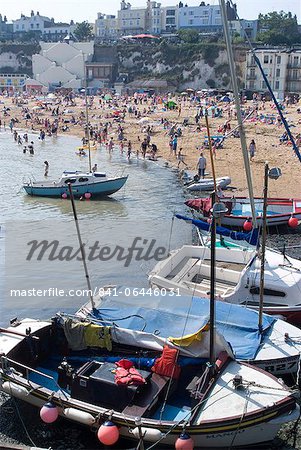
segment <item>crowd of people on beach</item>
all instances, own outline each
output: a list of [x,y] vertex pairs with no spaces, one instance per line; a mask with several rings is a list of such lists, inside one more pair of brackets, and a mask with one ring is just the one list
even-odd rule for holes
[[[206,161],[205,155],[210,147],[215,159],[228,138],[239,138],[239,130],[235,125],[236,111],[233,101],[230,97],[204,94],[188,93],[184,95],[155,95],[135,93],[131,96],[95,95],[85,97],[81,94],[65,93],[51,94],[43,98],[35,94],[21,93],[17,96],[12,96],[8,91],[1,96],[3,105],[0,121],[0,129],[9,128],[16,143],[23,148],[23,152],[34,156],[34,142],[28,138],[28,133],[36,133],[41,142],[52,136],[68,132],[82,137],[82,147],[79,148],[78,155],[85,156],[90,146],[101,148],[105,147],[110,154],[117,149],[130,161],[133,157],[157,161],[163,154],[172,167],[194,169],[194,165],[186,161],[187,151],[187,142],[192,135],[199,137],[199,143],[194,150],[198,173],[201,178],[205,177]],[[242,113],[245,121],[258,125],[282,127],[281,121],[276,113],[269,116],[266,113],[267,109],[274,109],[265,97],[255,94],[251,102],[247,102],[246,97],[241,99]],[[204,115],[208,115],[212,126],[217,126],[211,137],[207,136],[204,124]],[[249,141],[248,146],[250,161],[256,159],[257,148],[254,138]],[[282,102],[282,109],[298,105],[299,98],[291,97]],[[278,138],[281,144],[290,142],[287,132],[283,132]],[[295,133],[297,145],[301,145],[301,133]],[[46,160],[45,176],[48,176],[49,164]],[[85,110],[87,100],[88,118]],[[166,147],[170,149],[166,157]],[[186,138],[186,147],[182,144]]]

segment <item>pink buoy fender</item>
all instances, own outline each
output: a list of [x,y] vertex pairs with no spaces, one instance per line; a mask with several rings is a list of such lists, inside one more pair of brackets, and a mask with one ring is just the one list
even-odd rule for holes
[[59,415],[57,406],[54,403],[50,402],[46,402],[42,407],[40,411],[40,416],[43,422],[48,423],[52,423],[56,421]]
[[100,442],[105,445],[113,445],[118,441],[119,437],[119,430],[117,426],[112,422],[110,421],[105,421],[99,428],[97,434],[97,436]]

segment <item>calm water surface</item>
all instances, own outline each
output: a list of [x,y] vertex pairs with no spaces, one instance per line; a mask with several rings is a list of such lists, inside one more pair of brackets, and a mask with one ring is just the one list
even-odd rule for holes
[[[33,177],[37,180],[44,180],[44,160],[49,161],[49,179],[58,179],[63,170],[88,170],[88,157],[79,158],[75,153],[80,139],[68,136],[53,138],[48,137],[45,142],[41,142],[36,135],[29,135],[29,141],[34,140],[35,155],[23,154],[23,146],[18,146],[14,141],[11,133],[1,131],[0,136],[0,174],[3,181],[1,201],[1,215],[6,237],[6,254],[14,264],[15,273],[10,273],[11,268],[4,267],[7,277],[14,281],[14,288],[33,288],[39,278],[39,289],[44,281],[46,286],[54,286],[58,277],[65,287],[86,288],[81,262],[73,265],[68,272],[66,265],[59,277],[55,268],[44,263],[32,270],[19,260],[20,243],[34,238],[34,227],[47,225],[53,233],[62,226],[64,227],[63,240],[75,239],[76,233],[69,200],[32,197],[26,195],[22,188],[23,181]],[[126,186],[107,200],[76,201],[79,222],[84,240],[91,243],[96,239],[105,245],[117,245],[128,246],[138,236],[157,239],[159,244],[169,248],[189,242],[191,238],[190,228],[174,221],[171,235],[172,218],[174,211],[184,213],[184,198],[176,176],[173,171],[165,168],[163,162],[156,162],[137,160],[134,156],[129,163],[126,156],[120,155],[119,149],[115,149],[111,157],[105,149],[92,151],[92,164],[97,163],[99,170],[104,171],[111,176],[129,174]],[[97,287],[110,283],[131,286],[147,286],[147,273],[155,263],[154,261],[133,261],[128,268],[113,260],[106,263],[90,264],[90,273],[92,285]],[[73,298],[71,305],[66,299],[62,304],[50,296],[42,299],[8,299],[2,280],[2,305],[1,324],[4,325],[11,316],[48,317],[58,309],[74,310],[87,300],[82,298]],[[18,239],[14,242],[9,238],[11,230],[17,228]],[[4,232],[2,228],[1,255],[4,255]]]

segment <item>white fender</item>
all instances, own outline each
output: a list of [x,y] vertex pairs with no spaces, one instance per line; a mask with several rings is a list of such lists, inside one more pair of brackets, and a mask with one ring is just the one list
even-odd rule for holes
[[27,400],[28,400],[28,390],[24,387],[12,382],[6,381],[2,384],[1,388],[3,391],[12,396],[20,399]]
[[68,419],[71,420],[81,423],[88,426],[92,426],[94,424],[95,420],[93,416],[89,413],[70,407],[63,410],[62,415]]
[[[144,437],[146,441],[155,442],[162,438],[163,436],[162,432],[158,429],[152,428],[141,427],[141,433],[143,437]],[[132,433],[138,440],[140,436],[139,433],[139,428],[137,427],[132,430]]]

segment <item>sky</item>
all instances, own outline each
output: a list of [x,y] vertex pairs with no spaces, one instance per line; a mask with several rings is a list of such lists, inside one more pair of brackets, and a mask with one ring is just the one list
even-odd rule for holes
[[[98,12],[109,14],[116,14],[120,6],[120,0],[88,0],[84,1],[80,0],[21,0],[10,0],[6,2],[2,0],[0,4],[0,12],[2,16],[6,15],[9,21],[15,19],[19,18],[21,13],[30,15],[30,10],[39,11],[42,16],[54,17],[56,22],[63,21],[69,22],[72,19],[77,22],[87,20],[93,23],[97,17]],[[259,13],[264,13],[283,10],[286,12],[290,11],[298,16],[298,22],[301,23],[301,0],[236,0],[238,11],[240,18],[249,19],[256,19]],[[157,0],[164,6],[173,5],[177,4],[179,0]],[[146,4],[146,0],[129,0],[132,6],[142,6]],[[182,0],[184,4],[186,3],[190,6],[200,5],[200,0]],[[214,4],[218,4],[218,0],[207,0],[206,3]]]

